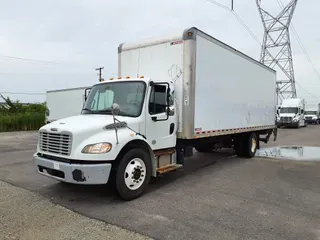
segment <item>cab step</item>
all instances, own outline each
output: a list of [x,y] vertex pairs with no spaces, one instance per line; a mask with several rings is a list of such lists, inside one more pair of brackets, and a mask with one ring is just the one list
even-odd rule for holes
[[171,164],[161,167],[157,168],[156,170],[158,174],[161,174],[173,171],[177,169],[182,168],[183,165],[179,164]]

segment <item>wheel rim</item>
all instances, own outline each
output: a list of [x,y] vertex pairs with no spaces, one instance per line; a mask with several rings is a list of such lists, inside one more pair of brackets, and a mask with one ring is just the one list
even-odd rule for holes
[[131,190],[135,190],[139,188],[143,184],[146,177],[146,168],[145,164],[142,159],[138,158],[133,158],[128,164],[125,170],[124,174],[124,178],[126,186]]
[[253,137],[251,141],[251,151],[252,153],[255,152],[257,144],[257,142],[255,138]]

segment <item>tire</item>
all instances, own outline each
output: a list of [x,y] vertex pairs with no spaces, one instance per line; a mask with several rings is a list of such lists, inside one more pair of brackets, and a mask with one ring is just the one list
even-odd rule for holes
[[116,189],[120,197],[124,200],[129,201],[137,198],[141,196],[147,188],[151,178],[151,173],[152,169],[150,157],[146,152],[141,149],[137,148],[138,149],[132,149],[127,152],[122,158],[118,166],[116,174]]
[[235,139],[235,144],[234,144],[236,155],[239,157],[245,157],[244,149],[244,145],[243,138],[244,140],[244,135],[240,134],[242,135],[237,136]]
[[[258,142],[258,138],[256,133],[252,132],[252,133],[243,134],[240,141],[239,146],[238,145],[239,149],[237,155],[240,157],[251,158],[255,156],[257,150]],[[237,150],[236,151],[237,153]]]

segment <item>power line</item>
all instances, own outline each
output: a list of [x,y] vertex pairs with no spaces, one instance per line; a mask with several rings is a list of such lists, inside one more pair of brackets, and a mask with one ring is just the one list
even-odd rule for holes
[[213,4],[217,5],[217,6],[229,11],[230,11],[230,8],[216,1],[212,0],[206,0],[209,2]]
[[241,18],[233,9],[233,0],[231,3],[231,8],[228,7],[220,3],[215,1],[216,0],[206,0],[209,2],[228,11],[231,11],[236,18],[240,23],[248,32],[255,41],[261,46],[261,43],[259,39],[258,38],[245,23]]
[[231,12],[233,13],[233,14],[238,20],[242,25],[249,33],[252,37],[259,45],[260,46],[262,45],[259,39],[258,38],[245,23],[236,12],[232,10]]
[[317,99],[320,100],[320,97],[317,96],[312,94],[307,90],[303,87],[301,86],[303,85],[299,84],[296,80],[295,83],[307,93],[312,97]]
[[6,59],[13,60],[18,60],[27,61],[41,63],[58,64],[65,64],[65,62],[57,62],[53,61],[39,60],[28,58],[19,57],[4,55],[1,54],[0,57],[3,59],[8,60]]
[[0,54],[0,59],[5,60],[15,60],[26,61],[34,63],[50,64],[71,65],[85,66],[89,66],[90,65],[84,64],[71,62],[55,61],[42,60],[29,58],[13,56],[6,55]]
[[22,95],[46,95],[46,93],[39,93],[33,92],[35,93],[29,92],[0,92],[0,94],[7,94]]

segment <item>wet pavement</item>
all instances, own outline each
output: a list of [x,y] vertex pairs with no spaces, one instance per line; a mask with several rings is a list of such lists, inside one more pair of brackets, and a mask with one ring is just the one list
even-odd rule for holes
[[[159,240],[212,239],[273,239],[278,240],[295,239],[299,240],[320,239],[320,161],[285,161],[281,158],[271,158],[261,157],[246,159],[234,157],[234,151],[208,154],[197,153],[192,157],[186,160],[186,165],[184,169],[165,175],[150,185],[149,189],[145,195],[131,202],[124,202],[119,199],[116,194],[105,186],[86,186],[62,184],[37,174],[31,157],[35,150],[37,137],[35,133],[25,138],[5,138],[0,135],[0,179],[12,184],[38,193],[56,204],[61,205],[81,214],[137,232]],[[320,127],[315,125],[299,129],[280,129],[278,141],[267,144],[260,144],[262,148],[277,146],[320,146],[318,139],[320,132]]]
[[301,161],[320,161],[320,147],[302,146],[284,146],[280,147],[264,148],[258,150],[256,154],[257,157],[264,157],[280,159],[294,160]]

